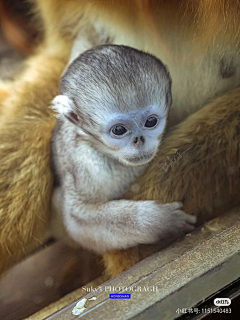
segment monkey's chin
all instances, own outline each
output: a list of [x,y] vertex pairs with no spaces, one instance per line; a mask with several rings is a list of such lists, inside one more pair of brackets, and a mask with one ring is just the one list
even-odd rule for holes
[[130,166],[142,166],[147,164],[151,161],[152,161],[156,153],[157,152],[151,152],[153,153],[148,153],[144,155],[128,158],[126,158],[122,161],[125,165]]

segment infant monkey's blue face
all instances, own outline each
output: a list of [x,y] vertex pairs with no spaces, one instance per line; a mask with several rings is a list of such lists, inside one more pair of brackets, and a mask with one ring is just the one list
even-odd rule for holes
[[103,129],[101,135],[101,140],[103,144],[102,151],[107,153],[111,152],[111,156],[115,158],[126,165],[136,166],[145,164],[152,160],[156,153],[157,152],[166,123],[167,114],[165,114],[159,106],[149,106],[145,108],[121,114],[109,114],[109,119]]
[[[72,62],[61,80],[60,89],[62,99],[65,103],[65,108],[55,105],[55,109],[71,121],[78,133],[94,147],[103,153],[117,160],[126,165],[136,166],[145,164],[152,160],[156,153],[164,130],[171,103],[171,79],[167,70],[160,60],[149,54],[126,46],[106,45],[94,48],[85,52]],[[55,102],[60,100],[56,98]]]

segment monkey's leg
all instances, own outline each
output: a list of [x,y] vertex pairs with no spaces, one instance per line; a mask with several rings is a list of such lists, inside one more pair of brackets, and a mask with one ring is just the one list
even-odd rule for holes
[[50,102],[57,93],[60,76],[66,64],[66,58],[62,56],[54,56],[43,50],[39,54],[29,60],[27,69],[16,82],[14,92],[4,102],[1,108],[0,125],[0,274],[10,266],[39,245],[47,224],[52,187],[52,180],[50,148],[52,133],[56,122],[49,107]]
[[[137,192],[130,191],[125,197],[136,200],[159,200],[163,203],[170,203],[174,201],[182,201],[184,205],[184,210],[188,213],[197,215],[199,224],[222,213],[232,206],[240,202],[239,192],[240,188],[240,89],[237,88],[214,101],[188,118],[173,130],[163,142],[160,148],[158,155],[143,176],[137,181],[139,189]],[[119,251],[105,254],[103,258],[108,272],[114,276],[135,264],[137,259],[145,258],[145,249],[133,248],[128,253]]]

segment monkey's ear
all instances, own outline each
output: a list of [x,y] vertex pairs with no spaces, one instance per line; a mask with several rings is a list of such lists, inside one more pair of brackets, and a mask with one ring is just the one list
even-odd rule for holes
[[69,121],[75,124],[79,124],[80,120],[78,117],[78,116],[75,111],[76,108],[72,100],[67,97],[68,96],[62,95],[58,95],[53,99],[51,108],[59,114],[58,117],[59,118],[63,117],[62,116],[66,117]]

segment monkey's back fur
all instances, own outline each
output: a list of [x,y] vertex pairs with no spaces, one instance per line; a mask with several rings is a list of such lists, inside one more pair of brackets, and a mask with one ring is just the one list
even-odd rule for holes
[[[100,16],[104,34],[109,30],[108,42],[121,43],[151,52],[168,64],[173,79],[174,91],[173,101],[179,102],[176,115],[177,122],[204,105],[202,109],[185,120],[167,137],[156,158],[146,173],[138,182],[140,189],[138,193],[128,194],[133,199],[157,199],[163,202],[183,201],[186,211],[192,214],[198,214],[200,221],[220,213],[239,201],[240,174],[239,149],[240,135],[239,130],[240,98],[238,61],[240,42],[239,1],[222,0],[174,1],[169,2],[144,0],[114,2],[110,1],[48,0],[37,0],[36,12],[43,21],[45,31],[45,40],[34,56],[30,58],[24,72],[12,84],[1,86],[0,91],[1,104],[0,109],[0,273],[38,246],[47,226],[53,179],[51,168],[50,141],[55,124],[55,120],[49,108],[50,101],[58,92],[59,80],[68,60],[73,42],[77,35],[89,32],[95,40],[95,28],[92,32],[91,21]],[[106,254],[105,259],[108,270],[112,275],[116,275],[139,260],[143,255],[138,248],[127,251]],[[173,159],[175,152],[174,148],[184,155],[171,166],[167,161],[167,172],[162,168],[168,158]],[[194,63],[196,72],[189,72],[188,63]],[[209,56],[220,63],[210,64]],[[188,81],[181,87],[181,80],[189,77]],[[186,54],[191,48],[191,58]],[[185,41],[190,37],[191,41]]]

